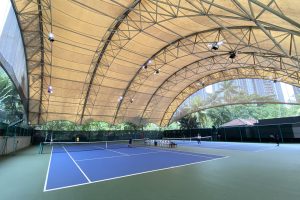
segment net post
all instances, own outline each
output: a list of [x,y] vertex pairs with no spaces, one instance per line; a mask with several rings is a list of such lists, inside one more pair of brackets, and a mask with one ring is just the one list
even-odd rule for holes
[[261,142],[261,138],[259,128],[259,126],[255,126],[257,127],[257,131],[259,139],[260,144]]
[[43,142],[40,142],[39,148],[39,152],[37,153],[42,154],[43,152]]
[[278,125],[279,132],[281,137],[281,142],[283,143],[284,142],[283,135],[281,129],[281,125]]

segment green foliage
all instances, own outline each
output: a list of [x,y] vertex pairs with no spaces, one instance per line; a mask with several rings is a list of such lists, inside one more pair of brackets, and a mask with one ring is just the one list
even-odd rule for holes
[[[232,120],[240,118],[247,119],[264,119],[284,117],[296,116],[300,115],[300,105],[273,104],[243,104],[241,105],[232,105],[213,108],[208,109],[204,111],[201,111],[206,122],[200,121],[198,117],[197,120],[198,126],[204,127],[219,126],[223,124]],[[193,114],[185,116],[185,121],[191,116],[197,116],[199,111]]]
[[143,129],[146,130],[160,130],[160,127],[156,125],[151,123],[143,125],[145,126],[140,125],[136,125],[135,123],[130,122],[126,122],[115,125],[112,125],[106,122],[98,121],[89,121],[82,125],[79,125],[73,122],[62,120],[58,120],[56,121],[51,121],[37,127],[35,128],[43,130],[65,131],[81,131],[79,130],[86,131],[90,131],[111,130],[132,130],[134,131]]
[[17,91],[14,85],[5,72],[1,67],[0,69],[0,116],[0,121],[4,122],[5,123],[9,123],[15,121],[19,119],[18,115],[24,113],[24,109]]
[[[85,131],[92,131],[105,130],[109,130],[110,128],[110,124],[106,122],[93,121],[89,121],[91,122],[88,122],[83,125],[82,126],[82,130]],[[78,124],[77,126],[79,126]]]
[[[174,116],[173,121],[179,121],[181,125],[186,123],[189,118],[196,118],[197,125],[200,127],[204,127],[219,126],[225,123],[238,118],[251,119],[263,119],[283,117],[296,116],[300,114],[300,106],[296,105],[276,104],[279,103],[275,96],[270,95],[268,96],[262,96],[255,94],[249,94],[244,91],[239,89],[234,83],[233,81],[225,81],[220,84],[220,89],[213,93],[208,94],[207,98],[201,100],[201,96],[196,96],[189,100],[189,103],[184,104],[179,109]],[[295,98],[300,100],[300,95]]]
[[78,125],[75,123],[69,121],[63,120],[58,120],[56,121],[51,121],[38,127],[37,129],[45,130],[62,131],[75,131],[82,130],[82,126]]
[[161,129],[165,130],[176,130],[180,129],[180,123],[178,122],[174,122],[172,123],[167,127]]
[[226,107],[222,107],[218,108],[212,109],[207,110],[207,117],[211,119],[210,120],[214,126],[218,126],[217,127],[225,123],[230,121],[231,119],[231,111]]
[[160,127],[158,125],[151,123],[147,124],[144,128],[143,126],[143,130],[160,130]]
[[121,123],[116,125],[111,125],[110,130],[138,130],[139,128],[140,127],[135,124],[131,122],[123,122],[125,123]]
[[179,120],[181,130],[182,129],[189,129],[198,128],[198,126],[197,117],[194,115],[191,115],[184,117]]

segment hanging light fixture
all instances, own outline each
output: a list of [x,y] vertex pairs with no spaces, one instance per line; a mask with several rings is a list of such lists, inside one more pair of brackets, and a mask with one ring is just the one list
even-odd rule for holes
[[236,52],[235,51],[231,51],[230,53],[229,51],[229,58],[234,59],[236,56]]
[[221,45],[223,45],[224,42],[222,41],[218,41],[220,42],[214,42],[210,44],[208,44],[208,47],[212,49],[213,50],[218,50]]
[[121,95],[118,99],[118,103],[119,102],[123,100],[123,97]]
[[50,84],[48,87],[48,93],[51,94],[53,93],[53,88]]
[[50,32],[48,35],[48,39],[50,42],[54,42],[55,40],[54,34]]

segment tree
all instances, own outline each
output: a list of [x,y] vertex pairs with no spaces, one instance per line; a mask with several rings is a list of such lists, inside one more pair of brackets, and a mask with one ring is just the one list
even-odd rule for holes
[[231,119],[231,114],[229,109],[225,107],[220,107],[218,108],[213,108],[206,111],[208,112],[206,112],[208,116],[212,122],[213,125],[218,127],[223,124],[229,122]]
[[110,124],[106,122],[98,121],[91,121],[86,123],[82,126],[82,130],[87,131],[92,131],[105,130],[109,130],[110,128]]
[[224,96],[224,99],[226,103],[233,103],[235,98],[234,97],[240,93],[239,89],[236,85],[235,86],[233,81],[225,81],[221,83],[221,87],[219,91],[220,92],[222,92]]
[[40,126],[40,129],[43,130],[61,131],[72,131],[81,130],[82,128],[81,126],[76,124],[76,123],[70,121],[64,120],[57,120],[53,121],[50,121]]
[[197,117],[193,115],[190,115],[186,116],[182,118],[179,121],[181,130],[182,129],[189,129],[198,128]]
[[176,122],[171,123],[168,127],[164,128],[164,130],[176,130],[180,129],[180,123],[176,121]]
[[157,125],[153,123],[148,123],[147,125],[143,127],[143,130],[160,130],[160,127]]
[[11,123],[9,122],[15,121],[19,119],[20,114],[24,113],[24,109],[17,91],[14,85],[5,72],[0,67],[0,115],[2,119],[0,119],[2,121],[6,123]]

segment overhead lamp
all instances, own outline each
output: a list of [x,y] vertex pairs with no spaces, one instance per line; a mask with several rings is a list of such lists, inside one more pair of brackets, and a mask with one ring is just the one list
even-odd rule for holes
[[50,32],[48,35],[48,39],[50,42],[54,42],[55,40],[54,34]]
[[121,95],[118,99],[118,103],[119,102],[123,100],[123,97]]
[[160,70],[161,69],[156,69],[154,73],[155,74],[159,74]]
[[150,58],[147,62],[147,64],[151,64],[152,62],[152,60]]
[[148,68],[147,64],[142,66],[143,69],[147,69]]
[[236,56],[236,52],[235,51],[231,51],[230,53],[229,51],[229,58],[234,59]]
[[218,50],[221,45],[223,45],[224,42],[222,41],[218,41],[220,42],[216,42],[209,44],[208,43],[208,47],[209,47],[213,50]]
[[130,103],[133,103],[134,101],[134,99],[132,97],[130,100]]
[[53,93],[53,88],[50,84],[50,86],[48,86],[48,93],[51,94]]

